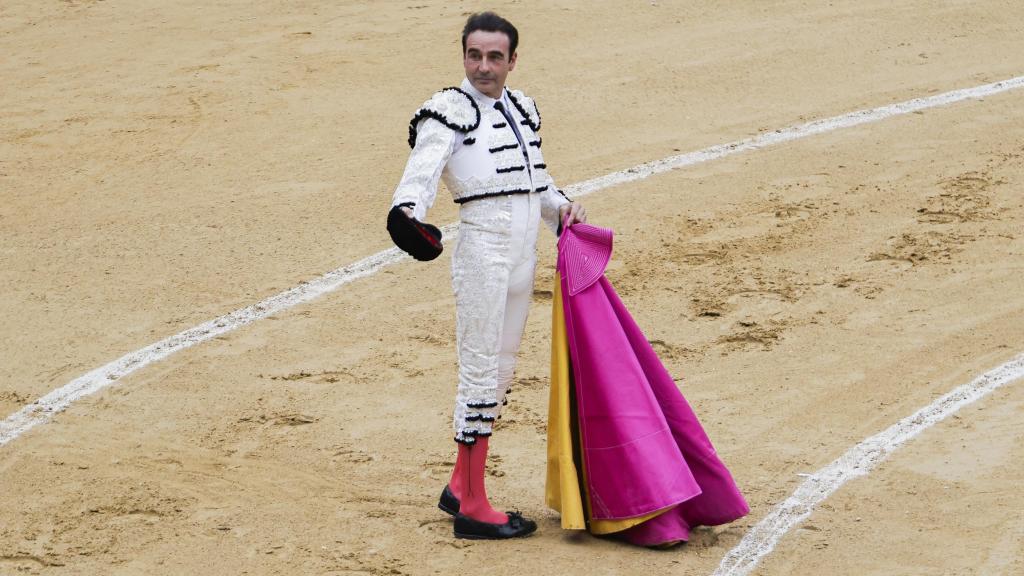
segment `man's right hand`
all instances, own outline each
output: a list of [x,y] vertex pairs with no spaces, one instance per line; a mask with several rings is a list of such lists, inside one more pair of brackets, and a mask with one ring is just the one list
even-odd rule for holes
[[569,217],[569,225],[577,223],[587,223],[587,214],[582,204],[575,202],[570,202],[559,207],[559,222],[565,222],[567,214]]
[[410,207],[404,206],[400,208],[402,209],[402,210],[408,217],[413,218],[414,216],[413,210]]

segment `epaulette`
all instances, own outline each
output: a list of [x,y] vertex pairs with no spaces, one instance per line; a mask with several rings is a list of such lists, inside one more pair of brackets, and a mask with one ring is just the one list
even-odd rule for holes
[[450,129],[465,133],[474,130],[479,126],[481,115],[478,105],[471,96],[459,88],[455,87],[449,87],[436,92],[415,114],[410,122],[409,131],[409,147],[415,147],[417,132],[417,126],[420,120],[427,117],[435,119]]
[[519,112],[526,120],[529,126],[536,132],[540,130],[541,124],[541,119],[539,111],[534,100],[518,90],[508,90],[510,100]]

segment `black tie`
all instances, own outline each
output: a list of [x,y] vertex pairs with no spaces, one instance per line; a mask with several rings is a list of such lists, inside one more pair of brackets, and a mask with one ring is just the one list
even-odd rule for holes
[[529,169],[529,159],[527,150],[517,125],[501,101],[499,100],[494,103],[494,108],[500,111],[514,132],[518,142],[528,169]]

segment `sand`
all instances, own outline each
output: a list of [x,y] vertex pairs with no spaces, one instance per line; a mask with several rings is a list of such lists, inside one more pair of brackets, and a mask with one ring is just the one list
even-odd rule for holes
[[[617,231],[609,277],[679,383],[753,507],[751,516],[727,526],[698,529],[688,545],[658,553],[562,531],[542,502],[553,236],[542,230],[538,278],[512,399],[493,442],[490,490],[497,504],[538,518],[541,531],[529,539],[502,543],[454,541],[450,520],[433,507],[454,457],[449,426],[455,364],[449,261],[402,263],[324,297],[152,364],[0,449],[0,574],[444,574],[475,569],[498,574],[711,573],[728,549],[809,473],[950,389],[1022,352],[1024,299],[1024,92],[1016,91],[836,132],[671,172],[585,197],[592,222]],[[1024,5],[1008,2],[554,2],[281,3],[13,2],[0,6],[0,286],[0,415],[6,416],[45,393],[121,355],[391,246],[382,222],[405,162],[407,118],[432,91],[461,81],[458,32],[467,13],[491,6],[517,23],[522,35],[519,63],[508,82],[536,98],[544,118],[545,157],[559,185],[798,123],[1024,74]],[[1024,570],[1022,391],[1016,383],[923,433],[871,474],[842,488],[762,563],[756,574],[1016,574]],[[457,216],[443,189],[429,219],[441,225]]]

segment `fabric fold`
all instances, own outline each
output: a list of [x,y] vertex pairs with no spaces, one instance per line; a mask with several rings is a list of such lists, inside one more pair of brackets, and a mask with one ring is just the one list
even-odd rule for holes
[[611,256],[613,231],[578,223],[565,230],[559,241],[559,257],[553,303],[551,400],[549,406],[547,504],[562,514],[562,527],[615,535],[635,544],[653,546],[687,540],[691,526],[724,524],[745,515],[749,508],[688,403],[603,273]]

